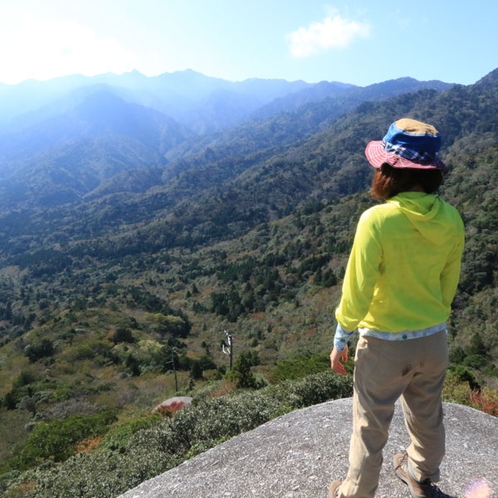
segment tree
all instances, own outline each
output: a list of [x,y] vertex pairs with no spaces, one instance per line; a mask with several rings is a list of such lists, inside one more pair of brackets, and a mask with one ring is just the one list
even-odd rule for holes
[[470,341],[470,345],[467,351],[467,355],[474,355],[487,356],[487,349],[482,339],[481,335],[476,331],[472,336]]
[[29,345],[26,349],[26,355],[31,363],[33,363],[42,358],[49,357],[53,355],[55,351],[52,343],[49,339],[45,338],[40,341],[40,342]]
[[140,365],[138,360],[131,354],[129,354],[126,359],[125,364],[132,376],[139,376],[141,372],[139,367]]
[[112,334],[111,338],[110,338],[113,343],[116,344],[124,342],[129,343],[134,343],[135,339],[130,329],[120,327]]
[[251,371],[251,367],[253,364],[252,354],[248,353],[241,353],[235,362],[232,370],[231,375],[235,379],[237,388],[257,388],[257,383],[256,379],[254,375]]

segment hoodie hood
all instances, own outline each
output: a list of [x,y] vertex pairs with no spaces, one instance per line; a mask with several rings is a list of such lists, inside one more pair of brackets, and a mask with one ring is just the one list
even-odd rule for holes
[[440,245],[446,243],[448,239],[454,237],[454,229],[452,225],[448,223],[448,205],[441,200],[437,195],[420,192],[404,192],[391,198],[386,202],[396,205],[401,212],[405,215],[421,235],[436,245]]

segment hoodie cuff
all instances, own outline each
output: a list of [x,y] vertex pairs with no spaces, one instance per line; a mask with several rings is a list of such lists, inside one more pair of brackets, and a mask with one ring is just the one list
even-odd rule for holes
[[337,324],[336,330],[334,338],[334,347],[339,351],[343,351],[346,347],[350,338],[355,331],[348,331],[339,324]]

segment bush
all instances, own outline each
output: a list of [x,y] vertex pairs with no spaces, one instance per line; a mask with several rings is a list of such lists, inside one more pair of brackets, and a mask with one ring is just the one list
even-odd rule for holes
[[99,414],[87,416],[72,416],[62,420],[38,424],[23,444],[14,451],[14,456],[10,463],[11,467],[23,470],[33,467],[47,460],[52,460],[58,462],[65,460],[76,453],[76,444],[89,437],[94,437],[107,431],[110,424],[116,420],[115,413],[108,411]]
[[498,391],[489,388],[485,387],[479,391],[474,391],[471,396],[471,403],[473,407],[484,412],[494,416],[498,416]]
[[43,470],[29,471],[18,477],[14,476],[4,487],[10,490],[5,494],[6,498],[12,498],[23,484],[35,482],[36,486],[31,490],[23,489],[23,498],[66,498],[70,496],[82,498],[105,498],[118,495],[148,479],[178,465],[183,461],[229,438],[254,428],[278,416],[297,408],[301,408],[313,403],[352,395],[352,377],[340,377],[328,371],[294,382],[288,381],[256,391],[245,391],[207,401],[202,401],[178,411],[172,417],[158,421],[155,416],[113,428],[103,439],[99,448],[93,452],[76,454],[59,466]]
[[6,393],[4,397],[0,401],[0,405],[5,407],[9,410],[13,410],[16,409],[23,398],[31,398],[36,391],[36,386],[32,386],[39,380],[39,375],[38,375],[28,369],[23,371],[14,379],[12,390]]
[[15,380],[14,379],[13,386],[15,388],[20,388],[33,383],[39,380],[39,376],[33,372],[29,370],[23,370]]
[[460,376],[450,372],[445,379],[442,396],[444,401],[470,406],[471,402],[471,396],[472,390],[467,380],[462,380]]
[[42,411],[43,420],[50,421],[58,420],[68,418],[69,416],[76,415],[82,416],[95,414],[103,411],[103,408],[99,406],[80,399],[68,399],[70,400],[61,401],[50,406],[46,409]]
[[40,341],[27,346],[25,351],[28,358],[32,364],[40,359],[52,356],[54,354],[55,350],[52,343],[49,339],[45,338]]
[[122,452],[126,450],[126,448],[129,444],[130,438],[136,433],[142,430],[150,428],[158,424],[161,420],[160,414],[144,417],[111,427],[109,431],[105,435],[102,441],[101,448],[106,450]]
[[290,380],[296,380],[308,375],[330,370],[330,359],[328,354],[314,355],[307,353],[295,358],[278,362],[274,370],[273,370],[271,378],[273,382],[279,382],[287,379]]
[[330,399],[335,399],[349,397],[353,395],[351,379],[348,377],[340,377],[330,371],[305,377],[299,382],[289,384],[289,391],[296,397],[296,401],[292,408],[301,408],[325,402]]
[[480,369],[486,367],[484,366],[488,365],[488,361],[485,357],[480,354],[474,354],[467,356],[463,362],[464,366],[476,369]]
[[449,375],[453,375],[461,382],[467,382],[472,390],[478,389],[479,385],[474,375],[470,372],[468,368],[462,365],[450,366]]
[[127,343],[134,343],[135,339],[131,330],[127,328],[119,328],[110,336],[110,340],[115,344],[122,343],[122,342]]

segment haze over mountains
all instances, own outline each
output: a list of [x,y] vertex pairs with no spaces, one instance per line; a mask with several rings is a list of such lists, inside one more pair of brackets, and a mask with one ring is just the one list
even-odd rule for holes
[[[74,243],[98,236],[107,238],[129,230],[128,249],[135,252],[134,231],[139,224],[160,247],[204,244],[241,235],[261,223],[282,218],[307,203],[340,198],[367,189],[370,172],[363,155],[364,145],[373,137],[382,137],[389,123],[401,116],[411,116],[435,123],[444,137],[442,153],[456,158],[486,150],[496,139],[497,70],[470,86],[452,85],[436,81],[420,82],[407,77],[362,88],[340,83],[309,84],[276,80],[251,80],[235,83],[211,78],[189,71],[149,78],[136,73],[89,78],[78,76],[0,87],[0,98],[3,131],[0,135],[0,229],[3,235],[2,252],[4,259],[23,251],[27,240],[52,244],[62,232]],[[113,241],[117,247],[125,242]]]
[[74,243],[92,236],[109,236],[140,223],[157,240],[168,239],[168,247],[185,244],[202,244],[243,234],[258,224],[283,217],[305,203],[336,199],[363,191],[368,185],[370,173],[363,156],[364,144],[373,137],[382,137],[391,120],[408,115],[436,123],[443,136],[442,156],[469,161],[496,141],[497,70],[470,86],[452,85],[436,81],[419,82],[410,78],[384,82],[362,88],[342,83],[308,83],[276,80],[249,80],[237,83],[211,78],[189,71],[148,78],[136,72],[118,76],[110,74],[92,78],[73,76],[44,82],[28,81],[16,86],[0,86],[1,123],[0,146],[0,201],[4,256],[21,251],[19,237],[32,237],[42,244],[59,233],[69,233]]
[[[257,79],[233,82],[207,77],[191,70],[148,78],[136,72],[118,76],[111,74],[94,77],[71,76],[43,82],[29,81],[14,86],[0,85],[0,178],[1,206],[5,209],[26,205],[56,205],[76,201],[93,192],[116,175],[129,170],[161,168],[184,157],[201,145],[226,140],[220,133],[232,129],[234,133],[249,133],[264,121],[273,120],[271,126],[279,128],[278,114],[294,112],[301,107],[324,101],[324,110],[296,135],[292,134],[291,140],[310,136],[364,100],[377,101],[401,94],[430,88],[441,91],[452,86],[438,81],[422,82],[407,78],[361,88],[346,84],[323,82],[318,84]],[[271,139],[273,145],[285,146],[290,141],[278,130]],[[265,140],[254,145],[253,150],[240,150],[240,154],[265,149]],[[169,176],[178,168],[171,164]],[[216,138],[205,139],[217,131]],[[246,128],[233,128],[244,123]],[[146,180],[145,186],[150,187],[150,180]]]

